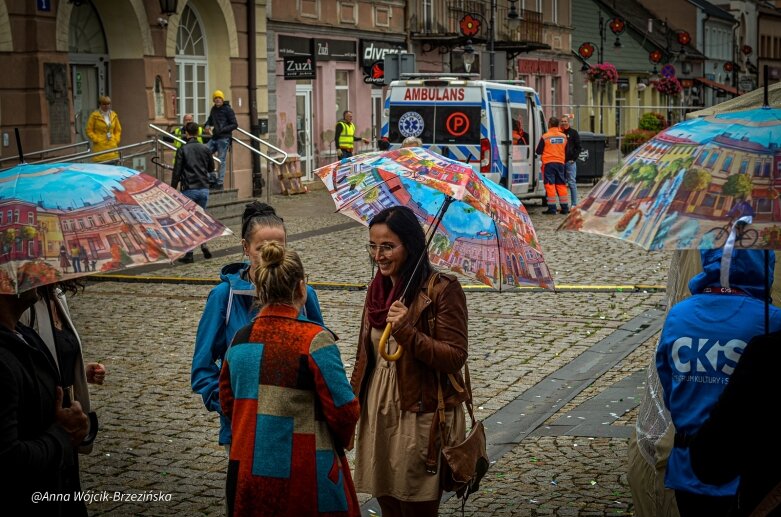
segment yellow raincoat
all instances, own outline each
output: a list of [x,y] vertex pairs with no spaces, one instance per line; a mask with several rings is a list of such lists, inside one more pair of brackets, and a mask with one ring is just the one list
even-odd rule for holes
[[[99,152],[118,147],[121,137],[121,126],[117,114],[113,110],[109,112],[109,117],[110,123],[107,127],[103,114],[100,110],[95,110],[89,117],[86,128],[87,135],[92,144],[91,149],[93,153]],[[101,162],[115,160],[119,159],[119,152],[102,154],[93,158],[93,162]]]

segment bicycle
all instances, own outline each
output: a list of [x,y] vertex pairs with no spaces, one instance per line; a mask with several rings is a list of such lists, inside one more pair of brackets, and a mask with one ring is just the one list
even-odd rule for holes
[[[735,246],[738,248],[749,248],[757,242],[758,238],[758,231],[752,228],[746,228],[747,223],[739,223],[736,228]],[[723,246],[732,228],[732,221],[728,221],[724,226],[713,228],[704,234],[701,242],[706,242],[711,239],[715,248],[719,248]]]

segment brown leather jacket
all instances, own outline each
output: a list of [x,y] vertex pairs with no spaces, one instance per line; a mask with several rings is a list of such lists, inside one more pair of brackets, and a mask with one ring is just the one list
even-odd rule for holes
[[[396,363],[399,394],[402,410],[414,412],[435,412],[437,407],[437,369],[441,372],[440,376],[443,388],[443,396],[446,407],[454,407],[469,397],[465,391],[459,392],[450,384],[447,374],[453,374],[462,389],[464,384],[460,371],[466,362],[468,351],[467,309],[465,295],[455,276],[439,273],[439,277],[433,286],[430,298],[423,287],[408,309],[405,323],[392,333],[396,341],[404,347],[403,355]],[[362,405],[365,401],[365,390],[373,372],[376,361],[375,351],[371,341],[371,329],[366,308],[364,309],[355,368],[350,382]],[[429,332],[429,319],[432,308],[435,312],[434,331]],[[436,306],[431,306],[433,298]]]

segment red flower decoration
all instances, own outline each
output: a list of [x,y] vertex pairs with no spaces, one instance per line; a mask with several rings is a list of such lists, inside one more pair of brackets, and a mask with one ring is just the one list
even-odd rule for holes
[[685,31],[681,31],[677,32],[677,40],[679,44],[684,45],[688,45],[691,41],[691,37],[689,33]]
[[650,62],[656,64],[660,63],[663,57],[663,53],[659,50],[655,50],[649,53],[649,58]]
[[730,72],[733,70],[734,66],[732,62],[725,62],[723,66],[723,70],[726,72]]
[[614,34],[618,35],[623,33],[625,29],[625,23],[623,19],[617,17],[612,19],[609,25],[610,29]]
[[470,15],[466,15],[461,19],[460,24],[460,28],[463,35],[469,37],[475,36],[480,30],[480,21],[476,19]]
[[595,48],[593,44],[589,42],[585,42],[580,46],[578,50],[578,54],[584,59],[588,59],[594,54]]
[[749,55],[753,52],[753,48],[749,45],[743,45],[741,49],[742,53],[745,55]]

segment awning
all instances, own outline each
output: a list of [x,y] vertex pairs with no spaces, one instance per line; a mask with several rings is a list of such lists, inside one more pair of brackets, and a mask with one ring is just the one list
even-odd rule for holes
[[727,85],[702,77],[694,79],[697,81],[708,87],[724,91],[733,95],[737,95],[738,93],[737,89],[731,86]]

